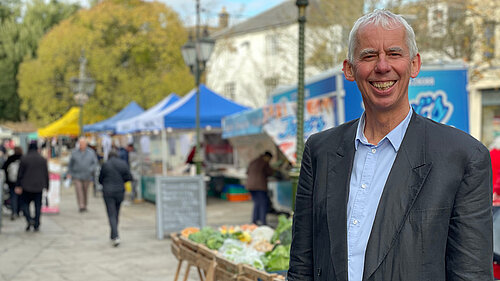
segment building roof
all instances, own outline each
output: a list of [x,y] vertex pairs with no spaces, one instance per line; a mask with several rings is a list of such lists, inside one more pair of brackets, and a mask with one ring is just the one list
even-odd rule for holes
[[[286,0],[280,4],[264,12],[235,25],[213,33],[211,36],[216,39],[241,34],[259,31],[281,26],[285,26],[297,23],[298,19],[298,9],[294,0]],[[319,0],[310,0],[309,5],[306,10],[306,16],[308,21],[315,18],[323,16],[318,12],[319,6]]]

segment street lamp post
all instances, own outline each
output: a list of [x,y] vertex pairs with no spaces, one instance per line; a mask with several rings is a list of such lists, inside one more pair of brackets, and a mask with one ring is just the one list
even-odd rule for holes
[[299,36],[298,49],[298,76],[297,99],[297,125],[296,158],[296,162],[290,174],[292,178],[293,189],[292,192],[292,209],[295,210],[295,199],[297,190],[298,180],[300,173],[300,169],[304,144],[304,135],[303,131],[304,123],[304,72],[305,34],[306,12],[306,8],[308,5],[308,0],[297,0],[296,5],[298,9]]
[[86,76],[86,68],[87,60],[85,57],[83,49],[79,60],[80,64],[79,71],[79,77],[74,77],[70,79],[71,86],[74,93],[75,93],[74,98],[80,109],[79,114],[79,136],[83,136],[83,106],[88,100],[90,95],[94,92],[95,86],[95,80],[91,78]]
[[209,58],[213,50],[215,44],[215,40],[208,38],[208,33],[206,29],[201,39],[199,26],[200,20],[200,7],[199,0],[196,0],[196,24],[195,28],[196,30],[194,43],[190,35],[188,42],[182,46],[181,50],[184,61],[190,68],[195,77],[196,89],[196,143],[195,154],[193,160],[196,165],[196,173],[197,175],[201,174],[201,164],[202,160],[200,148],[200,92],[199,87],[201,74],[205,69],[205,65]]

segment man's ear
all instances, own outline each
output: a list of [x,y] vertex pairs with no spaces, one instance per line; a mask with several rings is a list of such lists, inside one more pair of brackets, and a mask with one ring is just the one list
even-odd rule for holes
[[353,67],[350,62],[346,59],[345,59],[343,63],[343,70],[345,77],[348,81],[355,81],[354,73],[353,68]]
[[421,58],[419,53],[417,53],[417,55],[412,59],[411,64],[411,78],[416,78],[419,73],[421,66]]

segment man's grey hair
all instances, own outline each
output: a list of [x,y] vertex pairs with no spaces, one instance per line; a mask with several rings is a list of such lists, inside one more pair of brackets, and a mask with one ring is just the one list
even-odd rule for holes
[[357,20],[354,25],[349,35],[348,50],[348,59],[351,64],[354,63],[354,54],[358,41],[357,35],[360,28],[364,27],[368,25],[380,26],[385,29],[388,30],[394,29],[398,27],[403,26],[405,30],[405,35],[407,47],[409,48],[410,58],[412,59],[418,54],[418,49],[415,38],[415,34],[412,28],[405,19],[401,16],[393,13],[387,10],[377,9],[370,13],[366,14]]

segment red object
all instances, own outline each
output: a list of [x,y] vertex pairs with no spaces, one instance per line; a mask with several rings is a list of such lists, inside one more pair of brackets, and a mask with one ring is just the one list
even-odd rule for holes
[[494,278],[497,279],[499,279],[500,281],[500,265],[495,262],[494,261],[493,266]]
[[496,149],[492,149],[490,152],[491,161],[492,167],[492,174],[493,192],[500,196],[500,150]]

